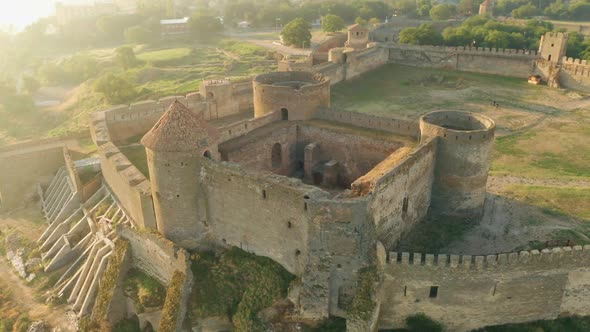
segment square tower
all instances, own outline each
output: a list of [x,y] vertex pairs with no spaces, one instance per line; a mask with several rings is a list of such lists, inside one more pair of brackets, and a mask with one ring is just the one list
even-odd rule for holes
[[547,60],[554,63],[560,63],[562,59],[566,54],[567,44],[568,40],[568,36],[566,33],[556,32],[549,32],[542,36],[541,39],[539,53],[543,59]]
[[355,24],[348,27],[348,39],[344,46],[352,48],[356,50],[365,49],[369,40],[369,31],[367,27],[359,24]]

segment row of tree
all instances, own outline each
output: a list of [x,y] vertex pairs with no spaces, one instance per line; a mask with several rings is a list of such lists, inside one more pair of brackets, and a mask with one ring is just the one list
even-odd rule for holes
[[544,15],[554,19],[569,20],[576,20],[585,21],[590,20],[590,0],[574,0],[570,1],[558,0],[498,0],[494,9],[494,15],[499,16],[511,16],[517,18],[529,18]]
[[[524,25],[505,23],[486,17],[474,16],[464,21],[459,27],[447,27],[441,33],[429,24],[423,24],[416,28],[406,28],[401,31],[399,41],[404,44],[427,45],[463,46],[498,48],[527,49],[538,49],[541,36],[547,32],[555,30],[553,24],[546,21],[530,20]],[[590,40],[585,40],[583,35],[576,33],[569,33],[567,56],[590,60]]]

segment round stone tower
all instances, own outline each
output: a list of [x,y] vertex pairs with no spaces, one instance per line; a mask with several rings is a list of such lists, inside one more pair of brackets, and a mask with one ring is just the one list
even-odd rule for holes
[[330,107],[330,79],[320,74],[310,72],[290,71],[288,72],[273,72],[259,75],[255,77],[253,81],[254,107],[255,117],[260,117],[275,112],[279,112],[282,120],[310,120],[318,110]]
[[176,100],[154,126],[141,140],[146,149],[147,159],[158,231],[166,237],[180,246],[191,249],[196,247],[199,239],[205,234],[205,217],[204,198],[200,194],[198,177],[204,158],[211,158],[217,154],[217,133],[215,129],[209,126],[203,118],[195,114],[181,103]]
[[443,215],[469,219],[476,219],[482,216],[486,192],[486,186],[494,138],[495,124],[493,120],[485,116],[467,112],[445,111],[437,111],[423,116],[420,120],[421,142],[425,142],[434,138],[438,139],[433,188],[431,202],[432,213],[436,215]]

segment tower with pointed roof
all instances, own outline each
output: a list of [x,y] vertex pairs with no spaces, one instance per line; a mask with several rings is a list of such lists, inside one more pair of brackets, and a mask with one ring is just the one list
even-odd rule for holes
[[217,131],[204,120],[178,101],[175,101],[146,135],[140,140],[146,149],[147,158],[158,231],[170,240],[185,248],[195,248],[199,239],[203,236],[206,230],[206,216],[198,178],[200,170],[205,158],[214,158],[217,154]]

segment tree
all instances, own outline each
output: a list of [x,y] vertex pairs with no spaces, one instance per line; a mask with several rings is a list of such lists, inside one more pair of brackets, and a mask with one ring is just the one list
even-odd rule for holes
[[126,29],[124,34],[127,41],[131,43],[141,44],[142,43],[146,43],[150,41],[152,37],[152,35],[147,29],[140,25],[137,25]]
[[399,0],[394,3],[393,7],[394,11],[397,15],[411,15],[415,13],[417,9],[416,1],[414,0]]
[[582,53],[590,43],[590,39],[588,42],[584,42],[584,35],[576,32],[568,32],[568,40],[567,47],[566,56],[576,58],[580,58]]
[[547,7],[544,10],[544,14],[552,18],[557,19],[562,19],[566,18],[569,14],[567,5],[561,0],[557,0],[556,2],[552,3]]
[[367,25],[367,21],[363,18],[362,17],[358,17],[355,19],[355,23],[361,25]]
[[284,43],[288,45],[301,46],[303,47],[311,45],[311,27],[306,21],[301,18],[297,18],[286,24],[281,32],[281,36]]
[[432,9],[432,6],[429,4],[431,3],[424,3],[420,5],[419,5],[415,13],[417,17],[428,17],[431,9]]
[[2,79],[4,80],[0,80],[0,100],[4,100],[9,97],[16,95],[16,85],[14,81],[12,80],[6,79]]
[[26,91],[30,94],[34,94],[35,93],[39,90],[41,85],[40,85],[39,81],[34,78],[30,76],[24,76],[23,79],[23,86]]
[[586,21],[590,20],[590,3],[582,1],[579,1],[574,3],[570,5],[569,10],[570,17],[575,20],[582,20]]
[[499,48],[508,48],[510,44],[510,39],[511,37],[509,33],[503,31],[499,31],[495,30],[494,31],[490,31],[485,38],[485,40],[486,46],[490,47]]
[[471,44],[473,40],[470,29],[462,26],[463,27],[448,27],[443,30],[442,34],[444,41],[445,45],[456,46],[466,46]]
[[126,70],[133,67],[134,66],[138,63],[138,61],[132,48],[128,46],[122,46],[124,47],[120,47],[115,50],[115,57],[116,61],[120,64],[123,69]]
[[63,68],[54,63],[47,63],[42,65],[38,70],[40,76],[43,77],[44,81],[50,84],[54,84],[65,83],[64,77],[66,76]]
[[136,96],[136,92],[134,88],[131,83],[124,78],[110,73],[103,76],[96,81],[94,86],[94,90],[99,93],[103,94],[109,103],[114,104],[129,103]]
[[429,317],[422,313],[419,313],[414,315],[407,317],[405,321],[409,332],[442,332],[446,329],[442,324],[438,322],[433,320]]
[[0,80],[0,105],[3,105],[5,110],[11,113],[15,114],[20,113],[29,112],[35,109],[34,101],[30,95],[26,94],[18,94],[16,89],[16,85],[14,81],[10,79],[6,79],[4,80]]
[[219,20],[219,19],[204,11],[200,11],[192,16],[189,22],[191,33],[196,37],[200,39],[208,39],[214,36],[223,30],[223,26]]
[[529,3],[529,4],[524,5],[512,11],[512,17],[517,18],[529,18],[537,14],[537,8],[533,5]]
[[429,45],[438,45],[442,44],[442,35],[430,24],[421,24],[418,28],[409,28],[403,29],[400,33],[399,42],[402,44]]
[[470,16],[475,13],[476,15],[477,13],[477,8],[476,10],[477,5],[475,1],[473,0],[460,0],[460,1],[457,6],[457,12],[461,14],[466,16]]
[[125,31],[131,27],[136,26],[141,24],[144,19],[137,15],[115,15],[111,16],[102,16],[97,19],[96,25],[98,29],[99,34],[103,39],[111,42],[115,41],[117,42],[121,40],[125,37]]
[[430,17],[434,20],[447,20],[451,18],[456,12],[456,7],[455,5],[445,4],[440,4],[442,5],[437,5],[433,7],[430,11]]
[[345,26],[344,21],[341,17],[332,14],[328,14],[322,18],[322,30],[325,32],[334,32],[342,30]]
[[376,26],[380,24],[381,23],[380,19],[379,19],[375,17],[374,17],[369,20],[369,24],[372,26]]

